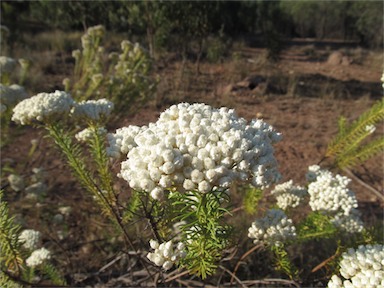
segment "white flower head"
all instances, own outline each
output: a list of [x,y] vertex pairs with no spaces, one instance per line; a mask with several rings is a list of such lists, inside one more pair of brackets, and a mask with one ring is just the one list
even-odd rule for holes
[[276,197],[278,207],[284,210],[285,210],[289,207],[293,208],[298,206],[302,201],[307,194],[307,192],[305,188],[300,186],[294,186],[292,180],[275,186],[274,191],[273,189],[271,193]]
[[61,214],[65,216],[69,216],[72,211],[72,207],[70,206],[64,206],[59,208],[58,209],[58,210]]
[[36,183],[37,182],[43,182],[46,176],[46,172],[44,168],[43,167],[39,167],[39,168],[36,167],[32,169],[33,175],[31,176],[31,180]]
[[309,204],[313,211],[321,211],[329,215],[334,215],[342,212],[345,215],[349,215],[358,205],[354,192],[347,187],[351,180],[344,176],[338,175],[334,175],[330,172],[326,170],[319,170],[315,181],[311,182],[308,187],[308,192],[310,196]]
[[[91,128],[86,128],[82,130],[75,135],[75,138],[80,142],[86,143],[87,142],[91,139],[93,138],[94,130]],[[105,128],[101,127],[100,126],[97,130],[98,135],[105,135],[107,134],[107,130]]]
[[376,129],[377,128],[373,125],[367,125],[365,128],[366,132],[368,132],[370,134],[374,133],[374,132]]
[[15,174],[10,174],[7,178],[11,188],[15,191],[17,192],[23,190],[25,187],[25,183],[23,177],[20,176]]
[[12,106],[21,101],[29,97],[27,93],[23,87],[17,84],[13,84],[9,86],[6,86],[2,84],[0,84],[0,102],[5,105],[10,106]]
[[344,213],[339,213],[335,215],[333,219],[331,219],[331,223],[336,227],[343,231],[347,232],[348,233],[357,233],[362,232],[364,228],[364,224],[360,217],[360,213],[357,209],[353,209],[349,215],[345,215]]
[[161,266],[165,270],[169,270],[176,263],[185,256],[185,250],[184,252],[185,247],[183,243],[179,242],[177,243],[173,243],[172,240],[160,244],[155,240],[150,240],[150,247],[155,251],[147,253],[147,258],[157,266]]
[[306,179],[308,182],[312,182],[316,180],[317,176],[321,174],[323,170],[321,170],[320,166],[316,165],[313,165],[308,167],[308,172],[306,174]]
[[115,134],[109,134],[108,138],[110,145],[107,152],[113,157],[117,157],[122,154],[127,155],[127,159],[122,162],[120,176],[128,182],[133,189],[145,191],[157,196],[160,190],[152,190],[158,187],[165,189],[176,188],[180,191],[189,190],[197,190],[202,193],[206,193],[214,189],[226,189],[235,181],[251,184],[256,187],[265,188],[280,178],[274,153],[273,144],[280,140],[281,136],[269,125],[261,120],[253,120],[249,123],[244,119],[237,116],[234,110],[226,108],[216,109],[204,104],[194,104],[182,103],[170,107],[161,114],[157,122],[141,127],[131,126],[118,129]]
[[45,261],[50,259],[51,257],[51,252],[45,248],[40,248],[40,249],[33,251],[31,255],[26,259],[26,265],[29,267],[36,267],[44,263]]
[[0,56],[0,73],[11,73],[14,69],[16,66],[16,60],[12,58],[4,56]]
[[32,229],[25,229],[27,230],[23,230],[19,236],[19,242],[22,243],[22,246],[27,249],[29,250],[33,250],[37,249],[40,243],[41,237],[41,233]]
[[107,118],[111,113],[114,107],[114,104],[110,101],[106,99],[101,99],[97,100],[90,100],[81,102],[75,105],[74,109],[73,110],[73,115],[76,117],[82,118],[82,117],[90,119],[96,121]]
[[71,108],[74,104],[74,102],[70,95],[65,92],[56,90],[54,93],[40,93],[30,98],[28,98],[20,102],[14,107],[13,112],[12,120],[23,125],[29,124],[35,121],[48,121],[53,117],[57,117],[63,115],[68,114]]
[[254,241],[255,244],[262,243],[272,245],[280,245],[281,243],[296,237],[296,229],[291,219],[287,218],[286,214],[282,210],[274,209],[269,209],[265,217],[260,219],[256,219],[248,230],[248,237],[255,240]]
[[380,244],[375,244],[373,245],[360,245],[356,250],[352,248],[342,254],[342,258],[340,262],[340,270],[341,278],[334,274],[328,284],[329,288],[340,287],[384,287],[384,246]]
[[41,182],[37,182],[35,183],[34,183],[25,188],[26,194],[27,192],[27,199],[35,200],[44,195],[45,195],[48,189],[47,185],[45,183]]

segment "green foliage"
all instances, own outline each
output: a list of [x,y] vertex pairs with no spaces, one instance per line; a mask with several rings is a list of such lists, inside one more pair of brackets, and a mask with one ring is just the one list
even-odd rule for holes
[[71,80],[67,78],[64,81],[66,91],[71,93],[72,97],[77,100],[86,100],[91,99],[106,98],[114,103],[116,113],[125,113],[134,111],[139,105],[147,102],[152,96],[155,91],[157,82],[152,75],[152,64],[151,60],[143,48],[140,47],[138,43],[134,44],[126,40],[121,42],[121,53],[113,52],[107,55],[103,46],[101,46],[106,29],[102,26],[96,26],[88,29],[85,35],[82,36],[82,50],[76,50],[72,52],[76,62],[73,76]]
[[[21,229],[20,225],[15,224],[13,220],[14,218],[10,216],[7,203],[3,198],[3,191],[0,189],[0,270],[0,283],[1,287],[21,287],[18,283],[29,284],[33,282],[35,277],[39,271],[25,265],[24,260],[25,256],[28,255],[22,248],[19,239],[20,229]],[[54,285],[66,285],[65,281],[55,267],[48,263],[43,263],[39,268]]]
[[222,201],[228,201],[228,196],[225,191],[214,191],[204,194],[193,191],[184,193],[174,192],[169,198],[173,200],[172,205],[181,213],[174,219],[177,221],[184,221],[187,223],[181,226],[184,243],[187,243],[187,254],[181,261],[181,265],[186,267],[192,274],[196,274],[204,279],[209,275],[213,274],[217,267],[217,263],[220,259],[224,249],[228,246],[229,242],[230,231],[229,227],[220,223],[225,213],[228,213],[228,210],[220,206]]
[[328,238],[334,236],[337,230],[330,221],[330,216],[324,215],[319,212],[311,212],[305,219],[301,221],[297,229],[298,241],[305,241],[309,240],[314,239]]
[[100,206],[102,212],[109,216],[112,221],[116,221],[115,215],[116,211],[114,208],[116,203],[116,195],[114,194],[110,172],[108,168],[108,159],[106,155],[105,146],[100,134],[95,132],[97,128],[97,126],[90,127],[93,129],[93,139],[90,141],[91,153],[94,157],[93,161],[96,167],[95,171],[90,167],[87,166],[86,156],[83,153],[80,145],[72,141],[71,134],[66,131],[59,123],[46,124],[46,127],[50,135],[66,158],[68,164],[72,170],[73,174],[84,188],[93,195]]
[[230,42],[225,36],[222,28],[219,32],[219,37],[209,38],[207,39],[206,44],[206,57],[209,62],[216,63],[223,60],[229,50]]
[[[349,9],[350,4],[345,1],[332,1],[332,3],[320,1],[281,1],[280,6],[283,12],[288,15],[295,26],[295,29],[298,34],[303,37],[315,37],[322,39],[329,35],[328,37],[345,37],[346,31],[338,27],[343,27],[347,19],[347,14],[344,12]],[[333,34],[338,33],[340,34]]]
[[42,273],[46,275],[51,280],[52,284],[60,286],[66,286],[67,284],[65,280],[53,265],[49,263],[44,263],[42,266]]
[[257,19],[256,17],[257,24],[262,34],[264,43],[268,51],[268,59],[274,61],[279,60],[279,55],[283,48],[282,36],[280,31],[284,28],[284,16],[281,12],[279,6],[279,2],[273,1],[262,1],[258,0],[257,3]]
[[354,1],[348,11],[348,13],[354,21],[355,25],[355,28],[359,34],[362,42],[373,48],[383,47],[383,1]]
[[270,247],[270,248],[274,255],[275,265],[275,269],[282,272],[287,275],[290,279],[297,279],[299,273],[298,268],[294,266],[289,257],[289,255],[284,245],[275,245]]
[[326,154],[327,157],[333,157],[336,165],[340,168],[344,168],[357,165],[374,156],[383,151],[384,151],[384,138],[380,137],[365,144],[362,142],[370,136],[378,123],[384,119],[384,98],[372,106],[369,110],[365,112],[356,120],[349,125],[348,126],[345,118],[341,118],[339,122],[339,132],[336,136],[330,143],[328,146]]
[[3,198],[3,192],[4,191],[0,190],[0,252],[0,272],[0,279],[4,279],[4,283],[8,283],[12,284],[13,281],[7,276],[4,272],[10,273],[12,275],[19,276],[22,270],[23,259],[20,250],[20,242],[18,241],[20,230],[20,226],[13,223],[13,217],[10,217],[7,203]]
[[91,124],[89,128],[90,128],[92,132],[92,136],[89,142],[90,148],[91,153],[95,162],[101,189],[105,195],[109,203],[116,203],[116,196],[114,193],[113,185],[113,181],[112,177],[108,163],[109,163],[109,159],[107,155],[107,152],[105,148],[105,135],[99,132],[100,126]]
[[243,199],[244,210],[249,214],[255,214],[257,211],[258,204],[261,199],[263,195],[263,191],[260,189],[252,187],[248,187],[245,192],[245,195]]
[[87,27],[98,24],[108,24],[108,18],[105,17],[105,12],[114,9],[115,5],[109,1],[102,1],[98,0],[92,1],[62,1],[54,2],[47,0],[41,0],[37,1],[33,1],[30,5],[30,17],[36,19],[44,19],[44,23],[50,27],[66,30],[80,28],[86,29]]
[[125,204],[124,211],[122,217],[122,222],[125,224],[132,220],[135,215],[136,211],[138,211],[141,206],[140,197],[140,193],[136,191],[132,190],[129,201],[126,203]]
[[46,128],[49,132],[49,136],[54,140],[56,145],[60,148],[61,152],[67,157],[68,163],[77,179],[79,180],[83,187],[97,195],[98,190],[89,173],[86,168],[83,154],[81,148],[79,144],[73,142],[71,137],[69,133],[65,131],[61,125],[57,123],[47,124]]

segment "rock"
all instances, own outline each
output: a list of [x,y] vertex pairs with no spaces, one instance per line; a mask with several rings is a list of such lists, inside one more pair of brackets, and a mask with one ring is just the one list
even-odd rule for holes
[[352,64],[353,60],[351,58],[347,56],[343,56],[341,61],[341,65],[346,66],[350,66],[348,65]]
[[343,57],[344,57],[342,53],[338,51],[335,51],[330,54],[327,61],[327,64],[334,65],[340,65],[342,62]]
[[255,94],[262,95],[266,92],[268,85],[265,78],[261,76],[250,76],[241,81],[236,83],[237,84],[230,84],[225,86],[221,85],[216,89],[216,93],[220,95],[227,95],[232,93],[245,92],[251,91]]

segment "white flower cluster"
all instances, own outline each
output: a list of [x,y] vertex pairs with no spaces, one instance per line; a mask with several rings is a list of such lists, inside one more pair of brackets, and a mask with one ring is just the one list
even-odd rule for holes
[[359,211],[357,209],[353,209],[351,213],[347,216],[343,214],[336,214],[332,220],[331,218],[331,223],[336,227],[340,229],[349,233],[357,233],[362,232],[364,228],[364,224],[361,219]]
[[204,104],[193,104],[183,103],[170,107],[161,114],[158,121],[142,128],[134,127],[123,128],[108,136],[110,142],[109,155],[116,155],[128,152],[126,161],[122,162],[120,175],[127,181],[132,188],[149,192],[154,199],[163,199],[164,190],[173,187],[188,191],[197,190],[203,193],[210,192],[214,187],[227,188],[234,181],[247,182],[256,187],[266,187],[279,179],[280,175],[277,170],[277,163],[274,157],[272,144],[280,140],[281,136],[269,125],[261,120],[252,120],[248,125],[245,119],[238,117],[234,111],[227,108],[216,109]]
[[3,73],[10,73],[12,72],[16,65],[16,60],[12,58],[4,56],[0,56],[0,72]]
[[12,189],[17,192],[18,192],[24,189],[25,187],[25,183],[23,177],[20,176],[15,174],[10,174],[7,179],[8,179],[9,184],[11,188]]
[[30,98],[24,100],[20,102],[14,107],[13,112],[12,120],[23,125],[29,124],[35,120],[39,121],[43,121],[51,117],[60,115],[69,112],[74,104],[74,102],[70,95],[65,92],[56,90],[54,93],[40,93]]
[[308,187],[308,192],[310,196],[309,204],[313,211],[322,211],[330,213],[341,213],[348,216],[354,208],[357,208],[358,204],[354,193],[347,187],[351,180],[344,176],[338,175],[333,175],[330,171],[324,170],[320,170],[315,181],[311,182]]
[[374,133],[376,129],[377,128],[373,125],[366,125],[365,129],[367,133],[368,132],[370,134]]
[[306,174],[306,180],[309,182],[314,182],[317,178],[324,170],[321,169],[319,165],[313,165],[308,167],[308,172]]
[[303,187],[299,186],[294,186],[293,184],[293,180],[289,181],[275,186],[274,190],[270,193],[276,197],[278,207],[284,210],[285,210],[290,207],[294,208],[298,206],[307,194],[307,190]]
[[[84,143],[90,140],[93,136],[94,130],[90,128],[87,128],[82,130],[75,135],[75,138],[80,142],[84,142]],[[97,130],[97,133],[100,135],[105,135],[107,134],[107,130],[105,128],[101,127],[100,126]]]
[[28,94],[22,86],[15,84],[13,84],[9,86],[7,86],[0,84],[0,103],[4,105],[6,106],[4,107],[11,106],[12,106],[21,101],[27,98],[28,98]]
[[22,245],[25,249],[32,250],[37,249],[40,243],[41,235],[41,233],[32,229],[26,229],[22,231],[19,236],[19,242],[23,244]]
[[98,100],[93,100],[83,101],[74,105],[73,114],[76,117],[82,117],[89,118],[95,121],[108,117],[113,109],[114,105],[111,101],[109,101],[106,99],[100,99]]
[[93,47],[95,41],[103,37],[105,33],[105,30],[104,26],[100,25],[96,25],[98,26],[95,26],[88,28],[86,34],[83,35],[81,39],[83,49],[89,49]]
[[107,147],[107,154],[111,157],[115,158],[119,158],[122,154],[127,155],[130,150],[137,146],[137,145],[134,139],[141,132],[147,129],[147,126],[143,126],[141,127],[132,125],[130,126],[117,129],[115,133],[111,133],[107,134],[107,138],[109,143],[109,147]]
[[172,240],[160,244],[155,240],[150,240],[150,247],[156,251],[152,252],[148,252],[147,258],[155,264],[155,265],[160,266],[165,270],[169,270],[173,265],[175,263],[181,258],[185,257],[185,245],[181,242],[174,244]]
[[269,209],[265,217],[260,219],[256,219],[248,230],[248,237],[255,240],[253,241],[255,244],[262,243],[273,245],[278,245],[285,241],[296,237],[296,229],[291,219],[290,220],[282,210],[274,209]]
[[335,226],[347,232],[352,233],[363,231],[363,223],[360,218],[359,213],[357,209],[358,205],[354,192],[347,187],[351,180],[344,176],[338,175],[333,175],[330,171],[322,169],[318,165],[309,166],[309,170],[306,176],[309,181],[313,181],[308,185],[308,192],[310,196],[309,205],[313,211],[320,211],[330,216],[334,217],[331,221]]
[[338,275],[333,275],[328,284],[328,288],[351,287],[364,287],[369,288],[384,287],[384,246],[379,244],[362,246],[361,244],[357,249],[350,248],[347,252],[343,253],[341,262],[340,263],[340,274],[346,280],[342,280]]
[[35,267],[40,265],[44,263],[45,261],[50,259],[51,257],[51,252],[45,248],[40,248],[40,249],[33,251],[31,255],[26,259],[26,265],[29,267]]

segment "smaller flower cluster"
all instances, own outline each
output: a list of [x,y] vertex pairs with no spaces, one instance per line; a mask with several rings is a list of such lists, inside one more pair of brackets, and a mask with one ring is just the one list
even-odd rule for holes
[[41,233],[38,231],[31,229],[26,229],[22,231],[19,236],[19,242],[22,243],[22,246],[27,249],[29,250],[33,250],[37,249],[40,243],[41,237]]
[[28,94],[22,86],[15,84],[8,86],[0,84],[0,104],[5,108],[2,108],[3,112],[8,108],[6,107],[12,106],[27,98],[28,98]]
[[357,233],[362,232],[364,228],[364,224],[360,217],[360,213],[357,209],[353,209],[350,214],[347,217],[343,214],[336,214],[331,221],[332,224],[340,229],[349,233]]
[[0,69],[1,73],[11,73],[14,69],[16,66],[16,60],[12,58],[4,56],[0,56]]
[[32,229],[26,229],[21,232],[18,239],[24,248],[32,252],[25,262],[27,266],[33,268],[38,266],[42,264],[47,260],[51,259],[51,252],[47,249],[43,247],[39,248],[41,244],[41,233]]
[[110,115],[114,107],[113,103],[112,102],[107,100],[108,99],[101,99],[97,100],[92,100],[84,101],[75,104],[72,112],[75,117],[82,118],[82,117],[96,121],[98,121]]
[[12,190],[13,190],[17,192],[22,191],[25,187],[25,183],[23,177],[19,176],[21,175],[14,174],[10,174],[7,179]]
[[[91,128],[87,128],[82,130],[75,135],[75,137],[79,142],[83,142],[84,143],[90,140],[93,136],[94,130]],[[97,130],[98,135],[105,135],[107,134],[107,130],[105,128],[101,127],[100,126]]]
[[369,288],[380,287],[384,287],[384,246],[379,244],[373,245],[360,245],[356,250],[352,248],[342,254],[342,259],[340,262],[340,273],[343,279],[334,274],[328,284],[328,288],[349,287],[365,287]]
[[318,165],[309,166],[309,170],[307,174],[307,179],[311,182],[308,187],[308,192],[310,196],[309,204],[313,211],[320,211],[335,218],[332,221],[335,226],[345,231],[352,233],[362,231],[363,227],[363,223],[360,219],[358,209],[357,211],[358,204],[354,192],[347,187],[351,180],[344,176],[338,175],[333,175],[330,171],[321,169]]
[[169,270],[173,265],[175,263],[185,256],[185,246],[181,241],[176,244],[173,243],[172,240],[160,244],[155,240],[150,240],[150,247],[155,251],[147,253],[147,258],[156,265],[161,267],[165,270]]
[[63,115],[71,115],[80,119],[85,118],[97,121],[101,119],[104,119],[109,116],[113,108],[113,103],[105,99],[82,101],[84,102],[77,103],[72,99],[71,95],[63,91],[56,90],[54,93],[40,93],[30,98],[23,100],[14,107],[13,112],[12,120],[22,125],[30,124],[36,121],[43,122],[52,119],[57,119]]
[[27,193],[26,198],[30,200],[36,200],[40,197],[44,195],[48,189],[47,185],[44,183],[45,179],[45,174],[43,168],[33,168],[32,170],[33,174],[28,178],[30,179],[25,179],[21,176],[16,174],[10,174],[7,179],[9,183],[11,189],[17,192],[24,191]]
[[95,26],[88,28],[86,34],[83,35],[81,39],[83,49],[87,50],[88,49],[93,47],[95,43],[95,41],[100,41],[100,39],[104,36],[105,32],[105,30],[104,26],[100,25],[96,25],[98,26]]
[[40,93],[30,98],[24,100],[19,103],[14,107],[13,112],[12,120],[22,125],[30,124],[34,121],[43,121],[53,117],[68,113],[74,104],[74,102],[70,95],[65,92],[56,90],[54,93]]
[[275,186],[274,190],[270,193],[276,197],[278,207],[284,210],[285,210],[290,207],[293,208],[297,207],[302,201],[307,194],[308,194],[306,189],[304,187],[298,186],[293,185],[293,180],[289,181]]
[[257,244],[262,243],[272,245],[280,245],[281,243],[296,237],[296,229],[291,219],[290,220],[282,210],[274,209],[269,209],[265,217],[260,219],[256,219],[248,230],[248,237],[254,239],[253,243]]
[[26,265],[30,267],[35,267],[40,265],[44,263],[45,261],[50,259],[51,257],[51,252],[47,249],[43,247],[32,252],[32,253],[26,260]]
[[313,211],[341,212],[346,215],[350,214],[351,210],[357,207],[357,201],[353,192],[347,188],[350,181],[347,177],[339,175],[334,176],[330,173],[323,173],[317,177],[316,181],[309,184],[308,188],[308,192],[310,195],[310,201],[309,203]]

